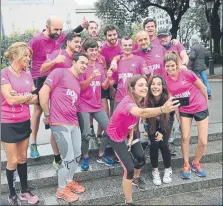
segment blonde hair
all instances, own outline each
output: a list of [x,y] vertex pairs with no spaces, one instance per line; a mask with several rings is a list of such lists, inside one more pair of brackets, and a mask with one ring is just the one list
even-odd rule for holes
[[177,67],[177,71],[180,71],[180,58],[178,54],[174,51],[168,51],[170,52],[166,52],[164,56],[164,65],[169,61],[174,61],[176,63]]
[[9,59],[10,63],[11,62],[16,59],[22,59],[24,56],[26,52],[26,50],[27,48],[30,52],[30,57],[32,54],[33,53],[31,48],[29,47],[28,46],[25,42],[16,42],[12,44],[7,50],[4,54],[4,57],[8,59]]

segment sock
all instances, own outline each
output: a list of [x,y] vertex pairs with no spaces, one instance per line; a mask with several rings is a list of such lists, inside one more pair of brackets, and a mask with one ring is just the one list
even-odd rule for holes
[[57,163],[59,163],[61,161],[61,157],[60,154],[58,155],[54,155],[55,161]]
[[16,180],[14,172],[17,170],[10,170],[6,168],[6,174],[8,182],[9,189],[10,193],[10,197],[11,197],[16,194],[15,189],[15,178]]
[[22,163],[24,164],[18,164],[17,167],[18,174],[20,179],[21,189],[21,193],[23,193],[27,192],[28,187],[27,180],[27,163]]

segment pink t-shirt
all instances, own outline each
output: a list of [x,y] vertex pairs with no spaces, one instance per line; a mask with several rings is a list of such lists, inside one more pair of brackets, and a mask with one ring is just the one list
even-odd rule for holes
[[127,94],[127,86],[129,79],[133,76],[137,74],[144,74],[143,69],[144,65],[146,65],[146,64],[145,60],[141,57],[137,56],[134,55],[132,58],[124,60],[122,58],[118,63],[117,71],[113,72],[112,78],[117,81],[117,89],[115,97],[115,101],[118,102],[120,102]]
[[172,95],[176,97],[190,97],[189,102],[190,100],[189,106],[184,106],[180,107],[179,111],[182,112],[191,114],[203,111],[207,109],[208,107],[207,101],[203,95],[200,90],[194,83],[198,78],[192,71],[187,69],[182,69],[178,74],[178,78],[176,81],[172,79],[168,74],[166,77],[166,82],[169,90]]
[[56,68],[70,68],[72,65],[72,57],[70,56],[69,55],[66,50],[58,50],[57,50],[53,52],[49,55],[48,56],[47,60],[44,62],[47,63],[55,59],[58,55],[60,51],[61,51],[61,55],[64,55],[65,57],[65,62],[56,64],[54,64],[50,71],[50,72]]
[[156,75],[158,74],[163,75],[164,71],[164,61],[163,63],[164,56],[166,51],[163,46],[158,45],[154,45],[153,47],[152,45],[152,50],[147,52],[143,52],[140,50],[135,51],[134,54],[140,56],[146,60],[147,66],[151,74],[152,75]]
[[118,40],[118,44],[117,45],[112,47],[108,46],[107,42],[103,43],[101,54],[104,56],[106,61],[107,67],[108,69],[110,66],[111,62],[115,56],[120,55],[122,53],[121,50],[120,44],[120,40]]
[[129,133],[129,130],[133,128],[138,122],[139,118],[135,116],[133,116],[130,112],[131,108],[136,107],[138,106],[133,102],[133,101],[129,95],[127,95],[118,105],[113,114],[108,125],[107,130],[106,132],[111,139],[112,140],[116,142],[121,142],[125,140],[123,139],[126,139]]
[[179,56],[181,52],[181,51],[186,50],[182,44],[180,43],[179,43],[176,45],[172,44],[170,48],[165,50],[168,52],[169,51],[174,51],[178,53]]
[[[5,68],[1,70],[1,85],[10,84],[13,90],[16,91],[17,95],[26,95],[32,92],[32,90],[33,86],[34,86],[32,77],[30,73],[23,71],[21,72],[21,76],[19,77],[15,76],[9,69],[10,68]],[[4,123],[17,123],[26,121],[30,119],[30,114],[29,105],[27,104],[21,104],[9,105],[3,95],[1,94],[2,105],[1,106],[1,122]]]
[[89,78],[93,71],[93,69],[97,69],[99,70],[101,74],[100,76],[96,76],[90,84],[85,89],[81,91],[80,96],[80,102],[78,106],[78,112],[95,112],[102,111],[103,109],[103,107],[101,99],[101,86],[103,82],[104,82],[106,78],[105,74],[104,69],[100,64],[96,62],[95,65],[95,67],[91,66],[88,65],[86,72],[80,76],[79,80],[80,82],[83,81],[87,80]]
[[101,55],[101,56],[96,59],[96,63],[97,62],[102,65],[103,68],[106,69],[106,62],[105,57]]
[[55,69],[49,74],[44,83],[50,86],[52,90],[50,96],[50,123],[74,124],[78,125],[77,110],[77,105],[79,104],[80,86],[79,79],[75,76],[67,69]]
[[60,49],[62,43],[64,43],[65,35],[65,33],[63,32],[60,37],[56,40],[51,39],[45,36],[44,36],[43,32],[37,34],[30,40],[29,45],[32,48],[33,52],[32,61],[31,72],[33,79],[35,79],[39,77],[46,76],[50,73],[48,72],[44,73],[40,73],[40,69],[42,65],[47,59],[49,55],[50,54],[54,51]]

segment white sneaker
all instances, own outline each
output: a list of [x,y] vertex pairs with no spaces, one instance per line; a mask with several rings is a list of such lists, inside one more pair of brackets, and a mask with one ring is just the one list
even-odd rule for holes
[[171,182],[172,182],[172,171],[171,167],[169,168],[165,168],[165,170],[163,178],[163,182],[167,184]]
[[158,186],[162,184],[159,171],[153,171],[152,174],[153,179],[153,183]]

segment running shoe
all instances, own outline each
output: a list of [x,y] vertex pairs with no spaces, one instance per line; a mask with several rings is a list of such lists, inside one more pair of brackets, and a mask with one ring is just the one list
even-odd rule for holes
[[20,200],[27,200],[29,204],[35,204],[39,202],[39,200],[38,196],[33,194],[29,191],[28,191],[24,193],[21,193],[20,191]]
[[8,201],[9,205],[19,206],[22,205],[20,200],[18,196],[16,194],[12,196],[10,196],[12,197],[8,196]]
[[56,197],[60,199],[63,199],[65,201],[71,203],[69,202],[74,202],[78,200],[79,198],[80,197],[76,194],[72,193],[70,189],[67,187],[65,187],[65,188],[61,190],[61,189],[58,188],[56,193]]
[[79,194],[85,192],[85,187],[82,186],[78,183],[73,180],[72,182],[67,185],[67,186],[70,190],[71,192]]
[[57,170],[59,169],[61,162],[62,164],[62,159],[58,162],[54,161],[56,160],[54,159],[53,163],[52,163],[54,168]]
[[152,171],[153,182],[156,186],[160,186],[162,184],[159,171]]
[[185,163],[182,169],[181,178],[184,179],[190,179],[191,175],[191,169],[190,165],[187,165]]
[[116,156],[114,157],[113,158],[113,162],[116,163],[120,163],[120,161]]
[[132,184],[138,188],[138,189],[143,191],[146,190],[146,183],[139,177],[137,178],[133,178]]
[[125,205],[131,206],[135,206],[136,205],[132,202],[128,203],[127,204],[125,200]]
[[85,157],[87,158],[83,157],[82,163],[81,167],[82,171],[88,171],[89,167],[89,157]]
[[108,166],[113,166],[114,165],[114,161],[107,156],[105,155],[104,155],[101,157],[98,156],[96,161],[101,164],[104,164]]
[[195,163],[193,160],[191,168],[193,172],[194,171],[197,176],[202,177],[206,177],[206,173],[203,168],[205,167],[199,163]]
[[167,184],[171,182],[172,182],[172,169],[170,168],[165,168],[165,170],[163,178],[163,182]]
[[40,156],[38,151],[37,148],[37,144],[36,143],[32,143],[30,146],[30,157],[34,159],[39,158],[39,156]]

